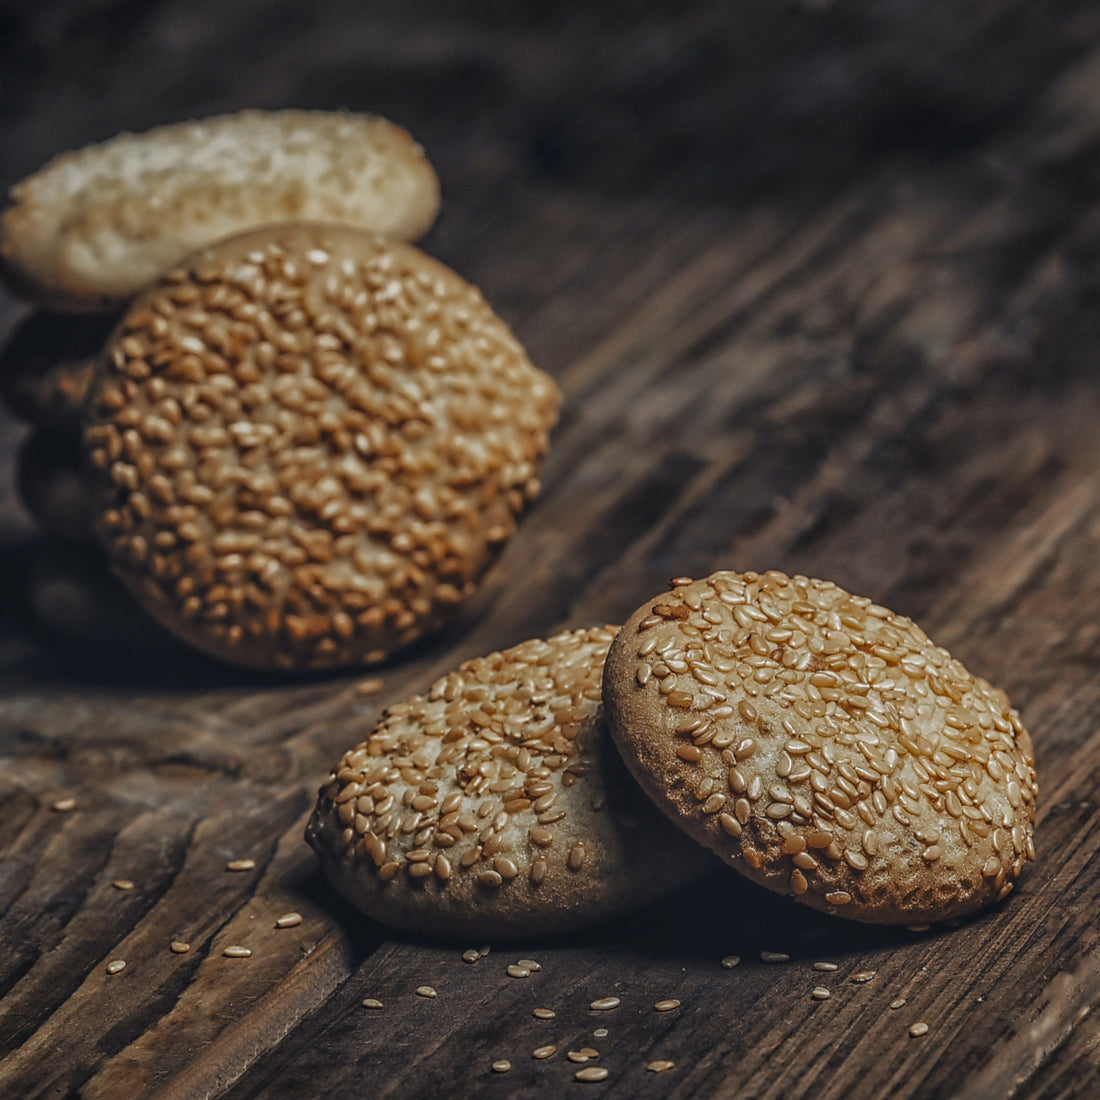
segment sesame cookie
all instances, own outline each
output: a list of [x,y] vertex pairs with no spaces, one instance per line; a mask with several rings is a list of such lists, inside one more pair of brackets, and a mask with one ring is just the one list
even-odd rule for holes
[[376,662],[441,625],[467,597],[516,526],[516,517],[538,493],[538,474],[561,396],[552,380],[532,366],[522,348],[474,287],[412,246],[344,228],[299,226],[265,230],[226,241],[194,256],[136,299],[115,330],[87,397],[84,442],[95,527],[120,577],[154,617],[187,642],[217,657],[252,667],[302,669]]
[[785,575],[721,572],[699,581],[677,580],[671,591],[644,604],[621,629],[607,660],[603,690],[609,723],[626,762],[647,792],[678,825],[749,878],[829,913],[877,923],[925,922],[960,916],[1008,894],[1026,861],[1034,857],[1032,834],[1037,788],[1029,737],[1005,696],[933,644],[913,622],[829,582]]
[[336,889],[370,917],[404,931],[443,936],[514,937],[566,931],[624,912],[697,877],[711,865],[710,856],[667,823],[629,777],[608,737],[600,703],[601,667],[615,630],[607,627],[563,633],[466,662],[421,695],[390,707],[366,739],[344,754],[323,788],[306,833]]
[[344,224],[402,239],[417,240],[431,225],[439,206],[439,183],[425,155],[405,130],[380,117],[339,112],[287,110],[274,112],[252,111],[156,128],[143,134],[122,134],[100,144],[63,154],[11,189],[11,203],[0,221],[0,273],[16,294],[55,309],[86,311],[117,307],[183,257],[218,240],[267,225],[289,222]]

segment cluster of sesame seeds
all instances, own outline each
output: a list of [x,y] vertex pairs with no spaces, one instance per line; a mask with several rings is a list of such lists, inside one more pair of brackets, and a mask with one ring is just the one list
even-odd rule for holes
[[117,330],[92,393],[84,443],[95,477],[99,529],[116,568],[155,615],[192,643],[230,661],[268,667],[322,667],[376,661],[434,628],[468,595],[539,489],[538,473],[560,397],[551,379],[539,372],[475,288],[413,248],[351,231],[300,227],[266,231],[222,243],[174,271],[136,301]]
[[[482,896],[508,892],[513,883],[525,882],[536,889],[551,876],[572,881],[575,875],[595,873],[602,839],[593,836],[591,824],[575,812],[582,804],[586,815],[617,811],[607,800],[594,743],[602,737],[601,668],[615,630],[603,626],[525,642],[506,651],[469,661],[435,683],[427,693],[389,707],[369,737],[344,755],[322,791],[310,830],[312,843],[322,846],[325,834],[338,836],[341,858],[374,879],[380,889],[397,879],[443,889],[453,880],[474,881]],[[520,960],[508,973],[530,971],[532,960]]]
[[[778,888],[835,911],[871,919],[886,882],[901,874],[892,898],[902,911],[949,909],[963,889],[960,912],[1008,893],[1026,860],[1033,858],[1032,823],[1037,788],[1028,736],[1002,693],[972,675],[909,620],[825,581],[773,573],[719,573],[699,582],[679,577],[672,590],[639,612],[630,638],[619,643],[633,647],[635,698],[656,699],[702,826],[719,854]],[[629,743],[631,716],[613,713],[613,717]],[[981,869],[967,878],[964,863]]]

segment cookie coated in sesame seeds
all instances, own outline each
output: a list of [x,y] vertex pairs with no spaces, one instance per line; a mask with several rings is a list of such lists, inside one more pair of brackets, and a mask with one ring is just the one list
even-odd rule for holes
[[109,342],[88,396],[83,442],[96,530],[119,576],[155,618],[191,645],[230,662],[261,668],[309,669],[375,663],[441,625],[470,594],[540,489],[538,476],[561,396],[553,381],[530,363],[523,349],[473,286],[412,246],[339,227],[297,226],[265,230],[223,242],[191,258],[134,301]]
[[610,727],[625,760],[646,791],[678,825],[751,879],[828,913],[876,923],[908,923],[957,917],[1006,896],[1034,851],[1032,835],[1037,789],[1030,738],[1004,694],[970,673],[909,620],[825,581],[778,574],[720,572],[702,580],[679,579],[668,593],[646,602],[622,627],[607,658],[603,691]]
[[515,937],[566,931],[624,912],[703,874],[713,864],[710,855],[671,826],[641,793],[621,763],[607,733],[600,701],[601,668],[615,629],[606,627],[564,633],[466,662],[422,694],[388,708],[371,734],[342,757],[322,790],[306,833],[336,889],[368,916],[403,931],[449,937]]

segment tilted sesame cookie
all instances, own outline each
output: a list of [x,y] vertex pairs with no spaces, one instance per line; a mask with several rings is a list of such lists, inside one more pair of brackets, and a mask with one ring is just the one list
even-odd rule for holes
[[0,221],[0,273],[17,294],[55,309],[96,310],[121,305],[170,266],[215,241],[267,225],[289,222],[345,224],[403,239],[417,240],[431,225],[439,206],[439,183],[425,155],[405,130],[380,117],[339,112],[287,110],[274,112],[252,111],[160,127],[141,134],[122,134],[100,144],[63,154],[11,189],[11,204]]
[[152,614],[181,638],[217,657],[257,668],[314,668],[376,662],[442,624],[469,595],[539,489],[538,474],[561,396],[552,380],[532,366],[522,348],[474,287],[412,246],[344,228],[299,226],[265,230],[221,243],[194,256],[136,299],[114,333],[87,398],[84,440],[96,528],[118,574]]
[[624,912],[701,875],[711,864],[710,856],[667,823],[629,777],[608,737],[600,703],[601,666],[615,630],[607,627],[563,633],[469,661],[435,683],[428,693],[389,707],[370,736],[345,754],[323,788],[306,833],[336,889],[370,917],[408,932],[447,936],[512,937],[567,931]]
[[751,879],[827,912],[877,923],[924,922],[960,916],[1009,893],[1026,860],[1034,858],[1032,835],[1037,788],[1030,739],[1004,694],[970,673],[909,620],[825,581],[783,575],[721,572],[699,581],[679,580],[669,592],[644,604],[623,626],[608,657],[603,688],[609,723],[623,757],[643,787],[677,824]]

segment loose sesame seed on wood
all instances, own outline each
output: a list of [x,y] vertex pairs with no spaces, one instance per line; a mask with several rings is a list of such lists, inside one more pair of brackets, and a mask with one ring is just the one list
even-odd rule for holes
[[543,1007],[537,1007],[532,1010],[532,1015],[536,1018],[544,1020],[552,1019],[556,1017],[556,1011]]
[[184,954],[189,952],[191,948],[188,942],[177,940],[172,940],[169,945],[170,951],[175,954]]
[[383,1002],[376,998],[367,997],[361,1001],[361,1006],[373,1010],[377,1010],[383,1008]]
[[916,1038],[922,1037],[929,1032],[929,1025],[924,1022],[918,1022],[911,1025],[909,1029],[910,1036]]
[[226,865],[226,870],[233,872],[242,872],[251,870],[255,868],[256,864],[254,860],[250,858],[243,858],[229,861]]
[[66,813],[71,812],[77,808],[77,801],[75,797],[67,796],[54,801],[51,806],[52,810],[58,813]]
[[301,914],[296,912],[289,912],[281,915],[275,920],[274,925],[276,928],[283,929],[295,927],[301,924],[303,919]]
[[432,987],[427,985],[423,985],[416,988],[415,993],[419,996],[430,999],[438,997],[437,991]]
[[593,1083],[605,1080],[609,1074],[609,1070],[605,1067],[600,1067],[593,1066],[586,1067],[576,1072],[574,1076],[577,1081]]
[[222,954],[228,958],[249,958],[253,954],[252,949],[239,945],[229,945],[223,949]]
[[653,1060],[645,1065],[647,1071],[656,1073],[667,1072],[675,1067],[675,1062],[668,1060]]
[[114,879],[111,884],[116,889],[125,892],[132,891],[134,888],[134,881],[127,879]]
[[605,1011],[617,1008],[621,1005],[621,999],[616,996],[606,996],[595,1000],[590,1003],[589,1008],[596,1011]]
[[125,960],[119,959],[109,961],[105,968],[108,975],[114,975],[123,971],[127,965]]

